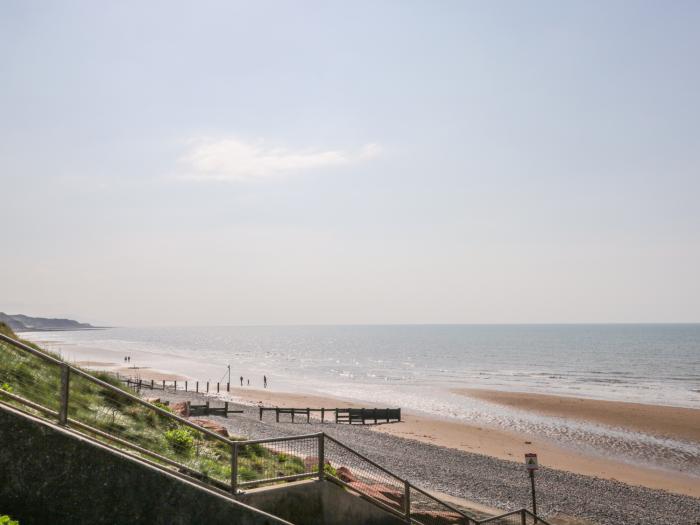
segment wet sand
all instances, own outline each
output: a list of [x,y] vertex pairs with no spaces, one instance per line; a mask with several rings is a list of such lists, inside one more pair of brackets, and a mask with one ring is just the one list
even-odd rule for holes
[[540,394],[523,393],[478,389],[457,389],[452,392],[519,409],[536,412],[546,415],[589,421],[645,433],[696,442],[700,444],[700,410],[695,409],[589,399]]

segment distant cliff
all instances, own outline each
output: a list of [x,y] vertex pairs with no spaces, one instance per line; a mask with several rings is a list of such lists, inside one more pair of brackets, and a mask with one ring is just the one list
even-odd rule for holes
[[13,331],[38,331],[61,330],[76,330],[91,329],[98,328],[86,323],[80,323],[74,320],[66,319],[53,319],[36,317],[32,317],[20,314],[12,315],[0,312],[0,322],[5,322]]

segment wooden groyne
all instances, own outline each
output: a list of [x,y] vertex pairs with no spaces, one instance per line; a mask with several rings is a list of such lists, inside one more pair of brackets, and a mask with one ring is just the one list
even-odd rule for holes
[[312,412],[320,414],[321,423],[325,423],[327,416],[337,424],[383,424],[401,421],[401,409],[358,408],[291,408],[269,407],[259,407],[259,419],[262,420],[264,412],[275,412],[275,416],[276,422],[280,422],[280,415],[290,415],[292,424],[295,422],[295,417],[298,416],[305,418],[307,423],[310,423]]
[[[201,382],[201,389],[199,381],[179,381],[180,385],[178,388],[178,381],[163,381],[135,379],[117,374],[117,378],[128,386],[137,390],[147,389],[164,391],[169,388],[175,390],[184,390],[185,392],[206,393],[210,393],[210,381]],[[211,382],[211,392],[219,393],[223,391],[230,392],[230,383]],[[216,389],[214,391],[214,385],[216,385]]]

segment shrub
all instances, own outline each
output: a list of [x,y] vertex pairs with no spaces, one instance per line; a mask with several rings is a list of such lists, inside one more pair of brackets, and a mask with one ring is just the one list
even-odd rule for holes
[[[0,385],[0,390],[3,390],[9,393],[13,393],[13,389],[12,386],[5,382]],[[0,524],[4,523],[0,521]],[[6,516],[1,516],[4,517]]]
[[10,516],[6,515],[2,515],[1,517],[0,515],[0,525],[19,525],[19,522],[15,520],[12,520]]
[[179,428],[165,432],[165,438],[171,448],[178,454],[186,455],[190,453],[194,446],[194,437],[188,428]]

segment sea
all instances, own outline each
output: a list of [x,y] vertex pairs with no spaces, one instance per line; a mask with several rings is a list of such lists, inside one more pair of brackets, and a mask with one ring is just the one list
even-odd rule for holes
[[605,325],[432,325],[157,327],[119,327],[96,330],[26,333],[22,334],[73,361],[105,360],[105,351],[117,365],[131,355],[130,365],[177,373],[195,380],[239,384],[241,375],[254,388],[262,388],[265,375],[271,390],[331,396],[430,414],[435,417],[487,425],[544,436],[556,442],[634,463],[641,462],[700,475],[700,449],[697,444],[590,423],[534,414],[492,404],[455,393],[455,389],[474,388],[539,393],[700,409],[700,324],[613,324]]

